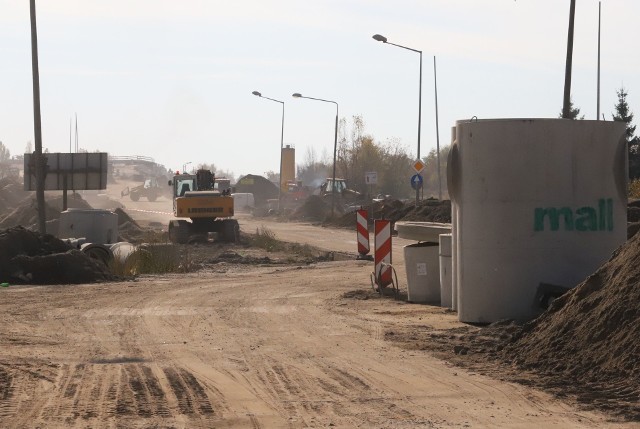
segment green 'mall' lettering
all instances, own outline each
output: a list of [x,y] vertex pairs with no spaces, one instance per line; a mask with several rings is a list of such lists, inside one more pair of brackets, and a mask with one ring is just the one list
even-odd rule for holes
[[[534,231],[544,231],[547,223],[550,231],[559,231],[562,224],[564,231],[573,231],[574,229],[578,231],[613,231],[613,199],[599,199],[597,208],[587,206],[579,208],[574,212],[570,207],[552,208],[534,208]],[[544,222],[546,218],[549,222]]]

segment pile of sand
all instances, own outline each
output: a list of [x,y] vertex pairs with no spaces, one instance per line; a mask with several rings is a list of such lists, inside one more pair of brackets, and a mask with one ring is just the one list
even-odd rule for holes
[[331,202],[327,203],[322,197],[315,195],[311,195],[298,207],[293,212],[289,217],[291,219],[298,220],[321,221],[325,219],[331,212]]
[[0,282],[36,284],[57,284],[90,283],[116,279],[104,264],[71,247],[71,246],[49,234],[42,234],[28,230],[22,227],[15,227],[0,232]]
[[143,236],[145,231],[142,227],[121,208],[117,208],[113,210],[118,216],[118,228],[119,234],[118,241],[125,241],[135,243],[139,242]]
[[261,206],[266,204],[269,199],[277,199],[279,194],[278,186],[262,176],[249,174],[238,179],[238,181],[235,186],[234,193],[252,193],[254,197],[255,206]]
[[579,401],[607,408],[607,402],[628,402],[627,417],[640,418],[640,235],[636,235],[613,254],[612,258],[581,284],[553,302],[549,310],[538,318],[526,324],[518,334],[504,346],[500,354],[503,359],[521,368],[532,370],[547,378],[553,378],[556,383],[571,394],[575,385],[580,385],[583,389],[575,393]]
[[[11,210],[7,212],[4,216],[0,216],[0,229],[5,229],[20,225],[27,227],[31,227],[38,224],[38,209],[35,195],[31,195],[31,197],[24,199]],[[62,196],[47,198],[45,202],[45,221],[53,221],[59,219],[63,204]],[[67,203],[68,208],[90,209],[92,207],[78,194],[70,194]]]
[[31,195],[33,193],[23,190],[23,184],[12,178],[2,178],[0,181],[0,218],[4,215],[13,207],[17,206],[22,201]]

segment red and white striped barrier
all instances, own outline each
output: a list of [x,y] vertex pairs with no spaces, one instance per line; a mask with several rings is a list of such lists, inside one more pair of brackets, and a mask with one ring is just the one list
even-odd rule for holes
[[356,227],[357,231],[357,240],[358,252],[360,259],[366,255],[370,252],[370,246],[368,224],[368,213],[366,209],[359,209],[356,213],[356,217],[357,223]]
[[374,255],[374,260],[375,266],[374,273],[377,287],[382,288],[392,283],[392,269],[391,265],[392,261],[392,248],[391,225],[390,220],[374,220],[374,227],[375,233],[374,244],[375,248]]

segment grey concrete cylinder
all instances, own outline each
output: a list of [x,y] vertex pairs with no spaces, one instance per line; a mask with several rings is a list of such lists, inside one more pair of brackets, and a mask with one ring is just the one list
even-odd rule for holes
[[58,238],[78,238],[82,237],[86,238],[88,242],[100,244],[111,244],[117,242],[118,232],[118,215],[108,210],[98,209],[69,209],[60,213],[60,219],[58,233]]
[[624,123],[618,122],[554,119],[497,119],[497,120],[457,121],[456,140],[451,150],[448,169],[449,190],[456,213],[453,229],[455,246],[454,263],[458,293],[458,312],[460,321],[485,323],[503,319],[525,320],[536,316],[541,310],[536,303],[536,293],[541,283],[571,288],[577,285],[609,258],[614,250],[626,241],[627,167],[627,149]]
[[418,243],[404,246],[404,256],[407,280],[408,301],[415,303],[425,303],[440,304],[440,298],[439,266],[438,243],[428,242]]
[[441,301],[440,303],[441,307],[450,308],[452,307],[452,300],[453,296],[452,291],[452,234],[441,234],[439,237],[439,263],[440,285],[440,297]]

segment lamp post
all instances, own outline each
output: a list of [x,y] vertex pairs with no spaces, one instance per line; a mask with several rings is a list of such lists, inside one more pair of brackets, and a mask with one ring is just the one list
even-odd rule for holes
[[[417,155],[417,159],[420,159],[420,148],[421,126],[421,113],[422,79],[422,51],[404,46],[392,43],[388,41],[386,37],[379,34],[376,34],[371,37],[375,40],[380,42],[398,47],[415,52],[420,53],[420,63],[419,86],[419,101],[418,124],[418,134]],[[441,183],[440,176],[439,149],[439,142],[437,142],[437,151],[438,171],[439,183]],[[418,204],[419,196],[419,189],[416,189],[416,205]],[[435,56],[434,58],[434,71],[435,69]],[[440,191],[440,199],[441,197],[441,189]],[[436,114],[437,117],[437,111]]]
[[335,210],[335,199],[336,177],[336,166],[337,144],[338,120],[339,107],[337,102],[328,100],[310,97],[304,96],[299,93],[294,93],[292,96],[295,98],[301,98],[336,104],[336,110],[335,126],[334,139],[333,165],[332,186],[332,205],[331,210],[332,216],[334,216]]
[[283,150],[284,116],[284,102],[278,100],[263,96],[259,91],[253,91],[252,94],[256,96],[282,104],[282,111],[281,134],[280,158],[279,175],[279,185],[278,190],[279,188],[278,197],[278,212],[281,208],[282,180],[282,154]]
[[187,165],[191,164],[193,162],[187,162],[183,164],[183,174],[186,174],[186,169]]

